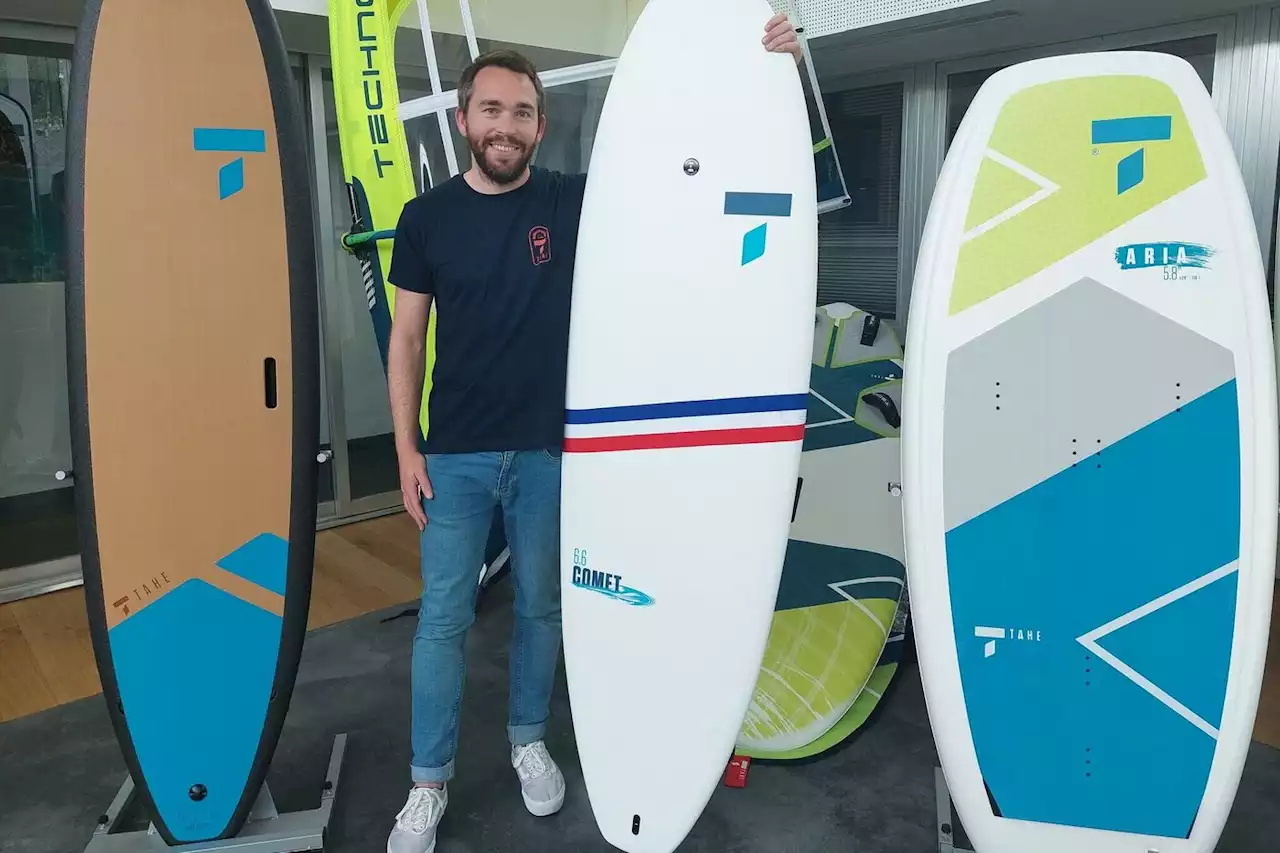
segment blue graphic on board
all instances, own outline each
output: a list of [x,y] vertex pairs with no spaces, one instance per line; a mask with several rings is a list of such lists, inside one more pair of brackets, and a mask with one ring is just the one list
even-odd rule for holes
[[846,601],[852,596],[862,599],[877,598],[897,600],[902,596],[906,569],[901,562],[888,555],[789,538],[775,606],[776,611],[805,608]]
[[[228,823],[243,791],[263,731],[275,674],[282,627],[282,619],[198,579],[188,580],[110,631],[109,636],[123,710],[143,773],[157,807],[178,841],[200,838]],[[191,798],[194,786],[202,786],[203,798]]]
[[279,595],[285,596],[288,570],[288,542],[275,534],[263,533],[250,540],[217,562],[217,566]]
[[[724,214],[758,217],[787,217],[791,216],[792,194],[786,193],[725,192]],[[741,260],[741,265],[744,266],[764,256],[767,246],[767,222],[749,230],[743,237]]]
[[[195,151],[209,151],[225,153],[264,153],[266,149],[266,132],[260,129],[220,128],[204,128],[198,127],[193,129],[193,146]],[[218,174],[220,200],[228,198],[240,192],[244,187],[244,157],[237,157],[220,167]]]
[[1210,578],[1207,584],[1097,639],[1098,646],[1151,681],[1211,728],[1220,729],[1231,652],[1238,574],[1234,563]]
[[1175,242],[1130,244],[1117,248],[1114,255],[1116,262],[1122,270],[1133,270],[1173,266],[1196,268],[1207,268],[1215,252],[1211,247],[1193,243]]
[[[1172,137],[1172,117],[1167,115],[1117,118],[1092,121],[1092,144],[1096,146],[1167,141]],[[1140,148],[1121,159],[1117,167],[1117,194],[1121,195],[1142,183],[1145,177],[1145,148]]]
[[624,585],[622,576],[588,568],[586,550],[575,548],[571,582],[575,588],[594,592],[630,605],[646,607],[654,605],[654,599],[644,592]]
[[879,439],[885,437],[854,420],[861,397],[868,390],[902,378],[902,368],[892,360],[884,359],[843,366],[829,367],[814,366],[811,370],[809,398],[803,451],[833,448]]
[[1214,753],[1230,658],[1240,529],[1240,456],[1236,382],[1232,380],[949,532],[946,539],[954,628],[965,701],[981,773],[1001,817],[1170,837],[1186,837],[1197,815]]

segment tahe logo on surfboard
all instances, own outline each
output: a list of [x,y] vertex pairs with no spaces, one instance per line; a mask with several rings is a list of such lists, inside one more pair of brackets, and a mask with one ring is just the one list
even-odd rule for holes
[[[788,193],[748,192],[731,192],[725,192],[724,207],[724,215],[745,216],[757,218],[774,217],[790,218],[792,205],[792,195]],[[767,247],[767,221],[748,230],[743,236],[741,252],[740,265],[745,266],[763,257]]]
[[1132,270],[1162,267],[1207,268],[1210,260],[1215,253],[1211,247],[1194,243],[1166,242],[1164,243],[1143,243],[1120,246],[1115,253],[1115,260],[1122,270]]
[[[193,129],[193,149],[199,152],[239,153],[264,153],[266,149],[266,132],[261,129],[197,127]],[[244,159],[241,155],[220,166],[218,173],[219,200],[224,200],[240,192],[245,186]]]
[[644,592],[625,586],[621,575],[594,570],[588,567],[586,549],[574,549],[574,564],[572,570],[572,585],[577,588],[601,594],[630,605],[647,607],[654,604],[654,599]]

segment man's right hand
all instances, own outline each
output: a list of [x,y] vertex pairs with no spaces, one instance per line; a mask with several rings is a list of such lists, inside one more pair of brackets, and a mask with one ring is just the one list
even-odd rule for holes
[[433,491],[428,477],[425,457],[415,449],[400,453],[399,458],[400,480],[404,505],[407,512],[416,522],[420,532],[425,529],[428,520],[422,504],[422,498],[429,500],[433,498]]

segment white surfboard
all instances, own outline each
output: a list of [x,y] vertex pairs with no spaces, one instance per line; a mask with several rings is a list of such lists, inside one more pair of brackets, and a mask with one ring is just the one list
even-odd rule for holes
[[1276,542],[1277,424],[1274,357],[1261,254],[1239,167],[1207,92],[1190,64],[1165,54],[1118,52],[1047,59],[1015,66],[990,77],[973,102],[948,155],[928,219],[914,290],[908,333],[902,434],[907,560],[919,661],[939,755],[959,816],[976,849],[986,853],[1208,853],[1214,849],[1235,796],[1253,727],[1268,636]]
[[591,806],[605,840],[628,852],[669,853],[684,839],[706,805],[729,761],[761,664],[788,538],[804,431],[816,299],[817,227],[815,174],[803,88],[793,57],[766,52],[761,39],[772,10],[764,0],[651,0],[636,23],[614,73],[594,144],[576,262],[569,358],[561,530],[564,649],[576,740]]

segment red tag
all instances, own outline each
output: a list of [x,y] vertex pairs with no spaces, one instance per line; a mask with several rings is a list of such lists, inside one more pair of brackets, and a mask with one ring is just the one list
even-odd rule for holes
[[724,784],[729,787],[740,788],[745,788],[747,783],[747,776],[751,759],[746,756],[734,755],[728,765],[724,777]]

